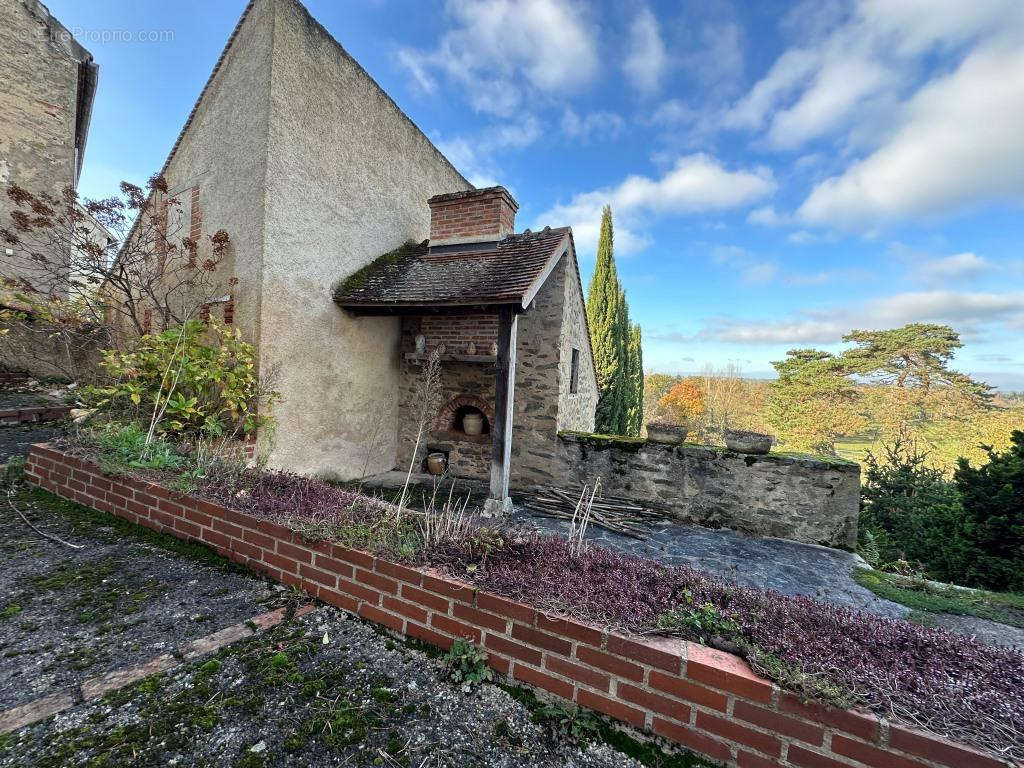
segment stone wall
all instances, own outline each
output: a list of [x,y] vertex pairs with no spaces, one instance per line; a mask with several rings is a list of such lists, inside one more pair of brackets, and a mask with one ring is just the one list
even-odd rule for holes
[[[0,114],[3,118],[0,133],[0,227],[11,227],[10,213],[15,207],[6,195],[7,185],[15,183],[36,193],[45,192],[59,197],[65,187],[75,186],[77,179],[76,131],[80,67],[91,63],[91,55],[75,42],[70,33],[39,3],[29,0],[0,0],[0,71],[3,83],[0,87]],[[5,276],[20,277],[19,253],[9,256],[0,248],[0,266]],[[38,275],[38,268],[32,268],[29,274]]]
[[[564,272],[563,332],[560,339],[561,349],[561,360],[559,370],[559,408],[557,430],[592,432],[595,427],[595,416],[599,393],[583,294],[575,256],[571,250],[560,269]],[[572,349],[579,350],[579,365],[576,393],[570,392]]]
[[724,527],[808,543],[852,549],[856,546],[860,472],[858,464],[800,456],[771,454],[760,456],[740,454],[722,449],[687,444],[671,446],[638,440],[561,434],[558,463],[554,462],[561,484],[574,488],[601,478],[603,492],[661,505],[680,519],[706,525]]
[[656,736],[733,768],[1008,768],[1009,762],[865,711],[836,709],[806,700],[757,675],[742,658],[677,638],[628,636],[494,594],[436,571],[416,568],[326,541],[313,544],[283,526],[178,493],[143,479],[105,477],[98,468],[43,445],[33,446],[25,469],[28,481],[56,494],[175,537],[209,546],[221,555],[398,634],[447,650],[457,638],[483,647],[499,681],[538,689],[543,694],[613,717],[643,739]]

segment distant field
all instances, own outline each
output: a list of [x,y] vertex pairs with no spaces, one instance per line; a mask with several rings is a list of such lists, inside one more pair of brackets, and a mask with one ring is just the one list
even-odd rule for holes
[[879,451],[879,445],[873,440],[869,438],[855,437],[843,438],[836,441],[836,448],[837,452],[841,458],[863,464],[866,456],[869,451]]

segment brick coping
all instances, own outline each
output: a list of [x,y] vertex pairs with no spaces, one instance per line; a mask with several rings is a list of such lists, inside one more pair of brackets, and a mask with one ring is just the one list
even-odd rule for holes
[[[142,663],[112,670],[102,675],[90,678],[71,688],[64,689],[0,712],[0,735],[6,734],[53,716],[73,707],[80,703],[94,700],[152,675],[173,669],[185,662],[200,658],[242,639],[277,626],[287,618],[287,608],[280,608],[253,617],[246,621],[231,625],[208,635],[189,642],[177,649],[176,653],[162,654]],[[308,604],[297,607],[294,614],[297,618],[314,610],[314,606]]]
[[56,494],[159,531],[209,546],[220,554],[394,632],[445,649],[460,638],[482,646],[489,654],[488,663],[503,678],[609,716],[647,734],[661,737],[714,760],[742,768],[995,768],[1013,764],[935,735],[891,723],[869,712],[833,709],[802,699],[754,673],[740,657],[679,639],[628,636],[534,608],[488,592],[430,568],[416,568],[329,542],[310,542],[284,526],[176,492],[147,480],[106,477],[97,467],[42,443],[32,446],[26,468],[29,481]]

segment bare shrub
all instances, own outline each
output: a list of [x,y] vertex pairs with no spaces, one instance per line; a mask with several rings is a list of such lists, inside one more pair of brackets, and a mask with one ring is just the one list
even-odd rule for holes
[[416,435],[409,466],[397,508],[397,515],[401,516],[408,497],[408,489],[413,471],[419,457],[420,448],[428,426],[439,406],[442,387],[440,357],[440,347],[432,351],[417,381],[415,393],[413,401],[416,415],[415,427]]

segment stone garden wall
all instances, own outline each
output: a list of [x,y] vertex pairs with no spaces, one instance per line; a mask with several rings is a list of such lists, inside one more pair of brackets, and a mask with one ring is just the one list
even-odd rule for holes
[[856,546],[860,472],[857,464],[809,457],[774,454],[758,456],[690,444],[674,446],[635,439],[608,438],[563,432],[550,461],[551,482],[568,487],[579,487],[600,477],[604,493],[663,506],[676,517],[701,524],[724,527],[803,542],[852,549]]
[[484,647],[500,678],[604,714],[649,735],[659,737],[734,768],[1001,768],[1006,762],[930,734],[896,725],[868,712],[832,709],[806,702],[755,674],[741,658],[676,638],[629,637],[517,603],[434,571],[414,568],[328,542],[312,543],[282,526],[175,492],[145,480],[105,477],[98,468],[43,444],[32,447],[26,469],[29,481],[59,495],[153,529],[209,546],[220,554],[400,634],[445,649],[458,637]]

